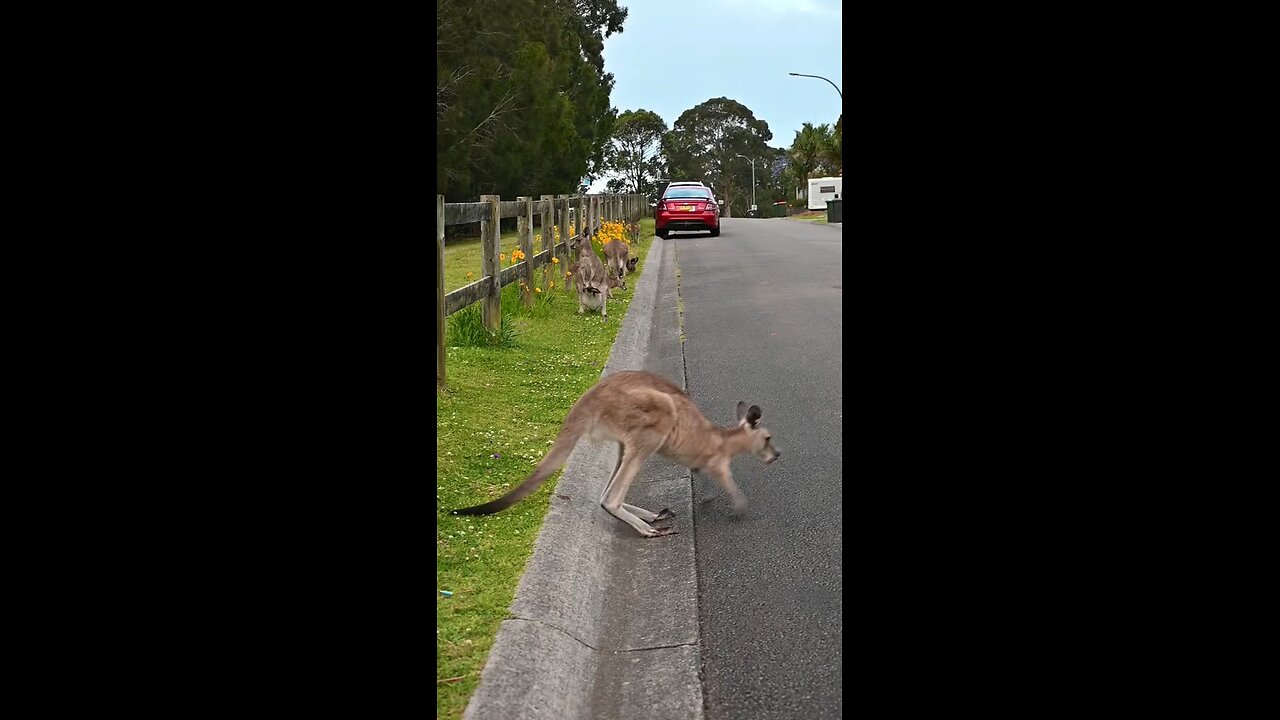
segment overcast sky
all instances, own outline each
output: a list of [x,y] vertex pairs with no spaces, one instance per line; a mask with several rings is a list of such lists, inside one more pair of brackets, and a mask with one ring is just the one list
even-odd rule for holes
[[[820,79],[788,76],[788,71],[825,76],[844,91],[841,69],[841,3],[837,0],[618,0],[629,12],[623,31],[604,40],[605,69],[616,77],[610,101],[619,112],[643,108],[659,114],[670,127],[684,111],[712,98],[726,97],[741,103],[767,123],[773,136],[769,146],[787,148],[804,122],[834,124],[841,113],[841,100],[834,87]],[[594,181],[590,192],[603,192],[606,177]]]

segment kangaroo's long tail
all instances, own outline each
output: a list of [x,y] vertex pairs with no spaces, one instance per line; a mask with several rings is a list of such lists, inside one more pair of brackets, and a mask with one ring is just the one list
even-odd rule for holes
[[565,463],[578,440],[585,431],[585,419],[582,409],[576,406],[571,410],[561,431],[547,454],[527,479],[508,494],[487,503],[453,511],[453,515],[481,515],[497,513],[519,502],[537,490],[545,480]]

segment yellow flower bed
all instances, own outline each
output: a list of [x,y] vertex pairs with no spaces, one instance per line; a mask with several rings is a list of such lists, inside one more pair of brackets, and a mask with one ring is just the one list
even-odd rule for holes
[[609,242],[614,240],[618,240],[630,247],[630,240],[626,237],[624,223],[611,221],[602,223],[601,229],[597,232],[593,238],[593,244],[597,250],[602,250],[603,246]]

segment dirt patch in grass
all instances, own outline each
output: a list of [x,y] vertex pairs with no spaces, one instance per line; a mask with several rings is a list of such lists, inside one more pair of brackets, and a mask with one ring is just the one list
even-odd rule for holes
[[786,219],[795,221],[821,223],[827,223],[827,214],[825,210],[817,210],[789,216]]

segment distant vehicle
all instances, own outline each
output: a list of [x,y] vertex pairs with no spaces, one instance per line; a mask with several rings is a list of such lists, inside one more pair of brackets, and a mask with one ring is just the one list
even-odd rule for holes
[[821,178],[812,178],[808,180],[808,210],[827,210],[826,200],[836,199],[836,195],[842,194],[842,177],[825,177]]
[[655,203],[661,199],[669,187],[694,186],[707,187],[699,181],[686,181],[672,182],[664,181],[658,184]]
[[720,236],[720,201],[715,197],[710,189],[700,183],[672,183],[664,192],[662,197],[655,207],[655,234],[661,238],[667,238],[672,231],[705,230],[710,232],[711,237]]

